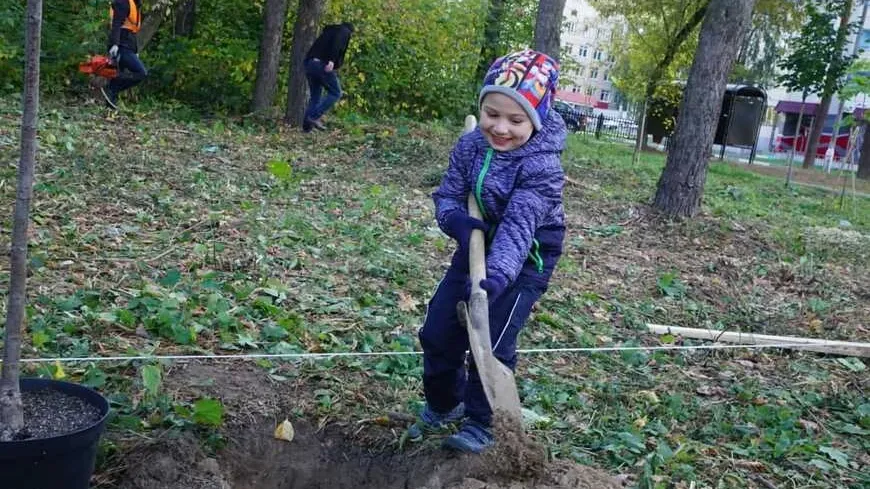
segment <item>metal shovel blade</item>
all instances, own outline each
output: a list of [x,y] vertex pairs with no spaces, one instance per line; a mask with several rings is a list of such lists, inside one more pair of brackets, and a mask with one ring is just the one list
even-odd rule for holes
[[[486,397],[493,412],[502,416],[512,425],[521,427],[522,419],[521,406],[513,372],[493,355],[488,320],[480,321],[471,318],[466,303],[461,302],[456,306],[460,321],[468,331],[470,347],[484,391]],[[484,293],[483,301],[486,308],[486,298]],[[471,298],[472,305],[476,302],[474,297]]]

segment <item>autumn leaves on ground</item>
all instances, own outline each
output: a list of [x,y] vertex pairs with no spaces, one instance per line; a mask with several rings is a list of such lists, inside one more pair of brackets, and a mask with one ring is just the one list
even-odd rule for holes
[[[413,351],[428,296],[449,259],[452,245],[433,222],[430,194],[439,179],[458,126],[334,120],[335,131],[311,136],[248,120],[186,123],[166,108],[108,116],[97,106],[75,100],[64,108],[49,101],[43,113],[31,235],[26,357],[192,354]],[[717,162],[711,166],[702,216],[686,222],[663,221],[647,208],[664,159],[647,154],[632,168],[629,148],[572,135],[563,162],[571,181],[565,191],[569,233],[555,281],[520,338],[522,348],[653,346],[692,341],[646,334],[647,323],[869,341],[870,200],[859,198],[840,205],[836,194],[817,189],[785,189],[781,181]],[[638,487],[862,487],[869,483],[870,411],[867,365],[862,360],[780,350],[632,351],[575,354],[530,354],[521,357],[517,381],[533,434],[555,461],[586,464]],[[415,356],[285,361],[125,362],[30,365],[32,369],[93,385],[111,398],[114,413],[98,464],[96,487],[237,487],[295,487],[289,481],[329,472],[332,487],[344,487],[342,476],[369,487],[485,487],[471,480],[449,481],[444,474],[463,463],[439,452],[437,438],[417,445],[402,438],[407,422],[420,406],[420,358]],[[19,116],[17,99],[2,99],[0,113],[0,191],[5,202],[13,202]],[[274,441],[271,431],[286,417],[297,429],[297,441]],[[524,476],[508,472],[492,479],[507,487]]]

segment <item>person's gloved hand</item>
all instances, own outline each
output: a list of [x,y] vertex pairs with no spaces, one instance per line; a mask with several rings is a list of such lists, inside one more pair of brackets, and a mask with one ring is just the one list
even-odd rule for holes
[[506,289],[508,284],[508,279],[498,274],[494,274],[480,281],[480,287],[486,291],[488,299],[491,302],[497,299]]
[[458,243],[461,250],[465,250],[467,254],[471,233],[474,229],[478,229],[486,233],[489,229],[489,225],[481,220],[473,218],[461,211],[455,211],[447,215],[444,225],[445,232]]
[[119,46],[117,45],[112,45],[110,49],[109,50],[109,57],[114,61],[118,60],[119,52]]

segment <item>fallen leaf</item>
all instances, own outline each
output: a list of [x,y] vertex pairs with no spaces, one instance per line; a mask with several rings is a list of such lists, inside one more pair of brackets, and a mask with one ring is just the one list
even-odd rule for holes
[[734,461],[734,465],[741,468],[758,472],[762,472],[765,471],[765,465],[761,462],[750,460],[741,460],[739,459]]
[[721,387],[709,384],[702,384],[696,389],[696,393],[700,395],[707,396],[719,396],[724,394],[726,392]]
[[283,440],[290,442],[294,439],[295,431],[290,421],[286,419],[283,422],[279,423],[274,432],[274,436],[276,439]]
[[54,380],[61,380],[67,377],[64,370],[60,362],[56,360],[55,363],[55,368],[54,372],[52,376]]
[[637,392],[638,397],[640,397],[649,402],[653,404],[659,404],[660,400],[656,393],[650,390],[641,390]]
[[405,312],[412,312],[416,310],[419,302],[410,295],[404,292],[400,291],[398,293],[399,297],[398,306],[399,310]]

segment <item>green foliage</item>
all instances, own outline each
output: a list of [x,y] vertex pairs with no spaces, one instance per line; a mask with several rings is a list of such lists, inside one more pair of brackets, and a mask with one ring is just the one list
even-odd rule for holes
[[353,110],[374,114],[403,114],[419,118],[461,116],[473,107],[476,88],[475,76],[483,30],[482,2],[471,0],[444,2],[437,0],[347,0],[330,3],[325,22],[352,21],[357,29],[351,41],[341,73],[344,96],[341,104]]
[[[687,36],[681,37],[681,31],[686,28],[697,11],[706,7],[710,0],[669,0],[663,2],[659,0],[646,0],[639,2],[626,2],[619,0],[594,0],[590,3],[605,17],[620,17],[630,26],[623,36],[616,36],[609,51],[617,54],[616,64],[611,74],[616,87],[631,100],[641,100],[645,97],[648,86],[651,82],[656,89],[667,86],[687,71],[691,64],[697,43],[699,27],[692,28]],[[672,60],[662,66],[668,56]]]
[[[870,60],[862,59],[857,59],[850,67],[847,73],[846,80],[838,94],[845,100],[849,100],[859,95],[870,95]],[[865,120],[869,114],[865,112]]]
[[776,70],[777,64],[786,51],[788,41],[799,28],[805,15],[803,0],[759,0],[755,7],[750,30],[745,37],[739,51],[730,80],[734,82],[771,86],[776,82]]
[[686,285],[678,278],[678,274],[675,270],[661,274],[657,279],[656,284],[659,292],[664,296],[674,298],[680,298],[686,293]]
[[[485,17],[482,2],[471,0],[444,2],[437,0],[345,0],[329,2],[324,24],[349,20],[357,26],[340,75],[345,95],[338,108],[379,115],[402,114],[419,118],[460,117],[472,110],[477,87],[476,70],[480,54]],[[149,77],[135,92],[164,100],[169,98],[202,108],[235,112],[246,111],[252,94],[262,26],[263,1],[229,0],[198,0],[195,33],[190,39],[173,35],[172,12],[140,55],[149,70]],[[108,18],[105,0],[46,0],[44,10],[42,73],[43,91],[86,90],[85,78],[76,68],[89,54],[105,52]],[[23,3],[7,1],[0,9],[0,92],[18,92],[23,78]],[[532,0],[506,1],[507,11],[500,31],[503,50],[526,46],[531,40],[536,3]],[[285,29],[278,93],[280,102],[285,91],[296,4],[291,2]]]
[[[108,22],[108,8],[106,0],[48,0],[44,2],[41,53],[41,91],[51,93],[67,89],[71,86],[83,87],[79,83],[84,77],[77,71],[79,63],[85,60],[88,54],[105,51]],[[24,58],[25,2],[9,1],[0,5],[0,93],[13,93],[21,89],[23,78]]]
[[162,371],[159,366],[151,365],[147,365],[143,367],[141,372],[143,385],[147,395],[153,398],[157,396],[159,393],[162,381]]
[[204,398],[196,401],[193,406],[193,418],[196,423],[205,426],[218,427],[222,424],[224,411],[223,406],[220,401],[214,399]]
[[846,0],[827,0],[818,5],[812,2],[807,3],[807,18],[801,30],[800,36],[791,43],[791,50],[787,57],[778,66],[784,72],[778,78],[778,82],[787,89],[804,94],[820,94],[830,86],[836,92],[842,85],[845,74],[855,57],[843,51],[844,38],[838,29],[840,13],[846,6]]
[[237,112],[245,110],[250,103],[255,75],[262,22],[262,3],[242,0],[198,0],[195,34],[190,38],[173,36],[171,17],[165,22],[141,56],[149,71],[149,77],[140,90],[162,99],[173,98],[198,107],[229,110]]

